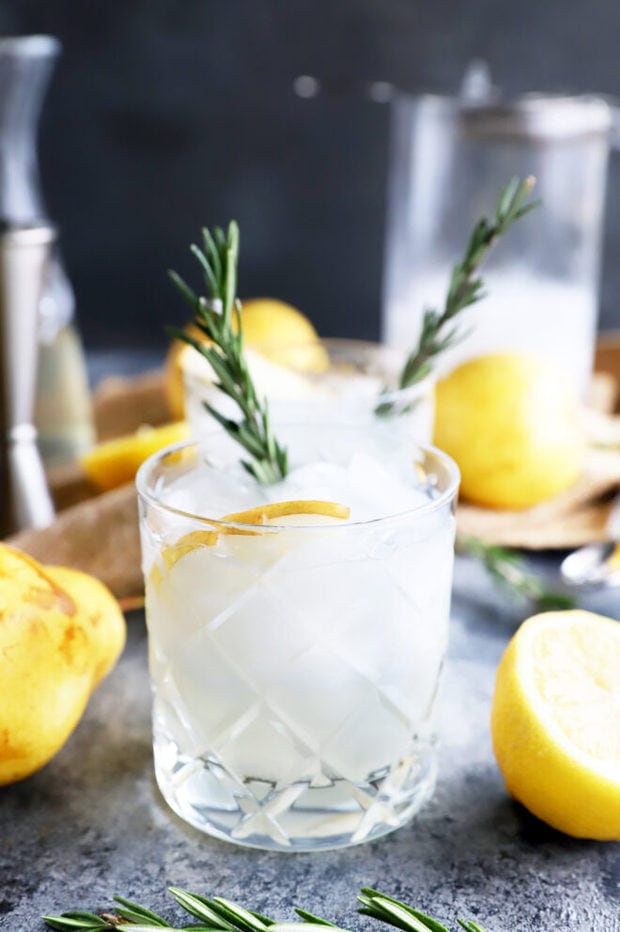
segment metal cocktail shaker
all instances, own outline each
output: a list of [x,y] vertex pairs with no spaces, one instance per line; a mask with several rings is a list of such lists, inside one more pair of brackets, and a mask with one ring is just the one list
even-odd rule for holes
[[50,225],[10,226],[0,227],[0,538],[23,528],[45,526],[53,520],[54,510],[37,444],[33,418],[37,373],[38,349],[38,309],[50,249],[55,239],[55,230]]
[[[46,467],[72,461],[95,440],[85,355],[75,319],[73,290],[64,268],[57,236],[46,264],[44,286],[41,292],[38,323],[39,353],[33,422],[38,427],[38,444]],[[38,167],[37,132],[42,104],[54,64],[62,48],[56,37],[46,35],[0,36],[0,219],[11,226],[22,227],[49,223]]]

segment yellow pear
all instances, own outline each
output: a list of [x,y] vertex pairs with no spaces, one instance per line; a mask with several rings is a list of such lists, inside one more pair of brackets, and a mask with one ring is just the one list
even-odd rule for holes
[[93,577],[75,570],[57,567],[45,567],[27,555],[0,542],[0,786],[28,777],[49,761],[64,744],[81,718],[92,691],[113,666],[124,647],[126,631],[124,617],[115,599],[103,584]]

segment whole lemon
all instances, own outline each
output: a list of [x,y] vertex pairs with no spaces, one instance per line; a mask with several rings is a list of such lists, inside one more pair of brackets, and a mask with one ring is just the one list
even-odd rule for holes
[[309,319],[300,311],[288,303],[272,298],[255,298],[242,301],[241,310],[244,339],[253,346],[282,344],[289,345],[311,343],[317,340],[317,331]]
[[584,610],[542,613],[526,620],[511,640],[498,667],[491,711],[491,730],[495,755],[509,793],[540,819],[564,833],[583,838],[620,841],[620,693],[620,624],[616,621]]
[[[171,343],[167,353],[164,365],[164,389],[171,417],[175,421],[183,420],[185,416],[182,358],[183,353],[187,350],[189,345],[183,341],[175,338]],[[204,340],[204,335],[193,323],[189,323],[183,328],[190,336],[197,340]]]
[[458,367],[437,385],[434,443],[456,459],[461,471],[461,492],[464,498],[484,506],[509,509],[526,508],[553,497],[570,487],[580,475],[585,448],[579,402],[563,371],[546,359],[533,354],[504,352],[486,355],[468,361]]
[[[257,350],[272,362],[302,372],[322,372],[328,367],[329,361],[326,351],[320,344],[317,332],[310,320],[300,311],[291,305],[274,298],[255,298],[242,301],[241,311],[244,340],[246,345]],[[169,350],[165,367],[165,384],[171,414],[177,419],[184,418],[183,383],[183,356],[194,351],[181,341],[174,340]],[[196,339],[204,339],[204,334],[191,323],[186,329]]]

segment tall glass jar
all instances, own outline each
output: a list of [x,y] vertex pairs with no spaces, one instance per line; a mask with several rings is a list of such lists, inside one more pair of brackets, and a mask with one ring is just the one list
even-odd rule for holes
[[521,351],[547,355],[568,372],[580,394],[586,397],[591,374],[597,323],[599,278],[607,164],[612,123],[611,110],[605,99],[594,97],[564,97],[530,94],[508,102],[471,103],[458,98],[431,96],[397,95],[393,103],[389,198],[384,273],[383,338],[394,347],[414,345],[419,335],[425,308],[443,306],[452,265],[460,260],[473,225],[484,215],[491,217],[501,188],[514,176],[536,178],[535,196],[541,206],[517,223],[496,246],[483,271],[487,297],[468,310],[464,326],[468,338],[441,357],[444,370],[474,355],[498,351]]

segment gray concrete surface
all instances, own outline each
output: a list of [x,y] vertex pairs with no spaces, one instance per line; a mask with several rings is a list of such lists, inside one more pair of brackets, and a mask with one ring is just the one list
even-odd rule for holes
[[[148,905],[180,924],[187,921],[165,890],[168,885],[231,898],[282,920],[293,918],[291,906],[297,904],[357,931],[379,926],[355,913],[358,888],[368,884],[419,906],[456,929],[456,915],[474,918],[494,932],[616,932],[620,929],[620,845],[573,840],[545,827],[508,798],[491,752],[488,720],[495,668],[504,646],[525,611],[497,595],[473,565],[460,558],[456,573],[451,643],[442,696],[442,745],[438,788],[432,801],[413,823],[370,845],[319,854],[269,854],[228,845],[186,827],[165,806],[154,784],[151,759],[146,637],[142,613],[128,616],[128,644],[120,663],[92,698],[85,716],[66,746],[48,766],[28,780],[0,789],[0,928],[12,932],[44,930],[40,915],[78,907],[98,911],[108,909],[116,892]],[[586,605],[618,618],[618,590],[593,596]]]

